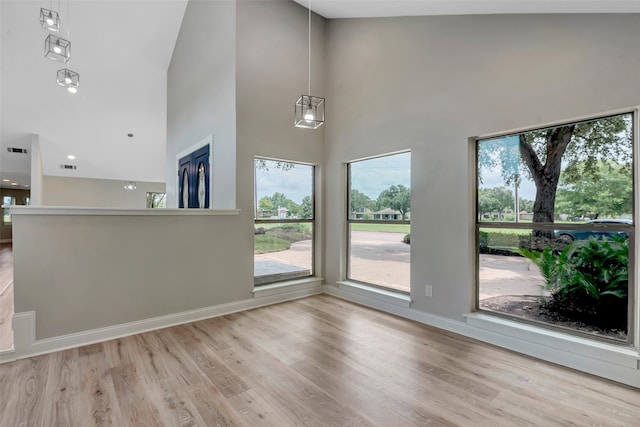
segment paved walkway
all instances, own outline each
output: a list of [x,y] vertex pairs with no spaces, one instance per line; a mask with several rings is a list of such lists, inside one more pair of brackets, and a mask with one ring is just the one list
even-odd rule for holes
[[[407,292],[409,291],[410,275],[410,245],[401,243],[404,233],[354,231],[351,236],[351,247],[352,255],[350,265],[351,269],[350,277],[363,282],[376,284]],[[506,295],[542,295],[542,288],[544,281],[537,267],[528,260],[521,257],[490,255],[481,254],[479,267],[480,287],[480,299]],[[271,253],[256,255],[254,264],[256,276],[269,276],[262,283],[273,280],[274,275],[283,274],[282,279],[307,275],[311,268],[311,240],[295,242],[289,250]]]

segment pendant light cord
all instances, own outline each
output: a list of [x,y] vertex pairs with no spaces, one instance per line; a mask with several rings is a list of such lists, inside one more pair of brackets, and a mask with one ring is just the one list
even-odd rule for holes
[[[70,9],[70,5],[69,0],[67,0],[67,39],[70,43],[70,30],[71,24]],[[70,56],[69,59],[65,64],[65,68],[68,70],[69,68]],[[70,54],[70,46],[69,48],[69,56]],[[59,8],[60,10],[60,5]]]
[[311,0],[309,0],[308,3],[308,91],[309,97],[311,94],[311,39]]

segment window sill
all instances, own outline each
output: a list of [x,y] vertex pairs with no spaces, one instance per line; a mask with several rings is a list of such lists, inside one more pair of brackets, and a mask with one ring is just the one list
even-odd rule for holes
[[265,297],[269,296],[280,295],[293,292],[308,290],[316,287],[320,288],[324,279],[322,277],[309,277],[281,282],[254,287],[252,291],[255,298]]
[[468,325],[481,330],[516,339],[529,344],[534,344],[574,354],[578,356],[610,363],[633,369],[640,369],[640,356],[637,349],[631,346],[623,344],[615,344],[581,337],[511,320],[478,312],[464,315],[465,320]]
[[346,292],[379,300],[383,302],[393,304],[401,307],[410,308],[412,301],[410,295],[380,288],[356,282],[348,281],[337,281],[338,286]]

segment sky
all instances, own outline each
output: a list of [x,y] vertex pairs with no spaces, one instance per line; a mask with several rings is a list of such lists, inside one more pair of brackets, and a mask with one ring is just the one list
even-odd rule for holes
[[[482,180],[479,184],[479,188],[486,188],[505,187],[514,191],[514,184],[507,185],[502,176],[502,167],[483,167],[479,165],[479,174]],[[535,183],[529,178],[527,178],[527,174],[524,170],[525,166],[519,163],[519,168],[520,184],[518,188],[518,197],[524,199],[534,201],[536,193]],[[519,138],[516,134],[515,136],[503,137],[485,141],[491,143],[511,145],[519,143]]]
[[[376,201],[381,192],[392,185],[401,184],[410,189],[410,166],[411,160],[409,152],[359,161],[351,163],[351,170],[352,188],[357,189]],[[290,199],[299,204],[305,196],[311,196],[312,190],[312,176],[313,166],[295,163],[293,168],[285,171],[277,167],[275,161],[265,160],[268,170],[260,169],[256,170],[256,196],[258,201],[263,197],[270,197],[276,192],[282,193]]]
[[393,185],[402,185],[408,188],[411,186],[410,178],[411,172],[411,153],[407,152],[398,154],[353,162],[350,166],[351,178],[351,188],[359,191],[363,193],[373,200],[376,200],[382,191]]
[[293,168],[285,171],[277,167],[275,161],[267,160],[266,162],[268,170],[260,169],[256,170],[256,194],[258,202],[263,197],[271,197],[276,192],[280,192],[290,199],[299,204],[305,196],[311,196],[313,179],[312,173],[313,167],[309,165],[301,164],[295,164]]

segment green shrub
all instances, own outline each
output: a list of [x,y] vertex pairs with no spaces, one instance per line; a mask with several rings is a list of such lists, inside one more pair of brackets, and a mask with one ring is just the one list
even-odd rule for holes
[[404,236],[402,242],[406,244],[410,244],[411,242],[411,234],[409,233]]
[[291,243],[303,240],[307,240],[312,238],[311,225],[304,223],[293,223],[289,224],[284,224],[269,228],[266,229],[266,235],[285,240]]
[[546,288],[551,294],[551,300],[547,305],[549,309],[559,311],[581,321],[608,328],[626,329],[627,319],[628,263],[628,242],[626,238],[614,237],[614,241],[593,239],[573,243],[560,250],[548,247],[541,251],[535,251],[520,248],[519,252],[539,267],[546,284]]
[[520,254],[514,251],[518,248],[519,236],[520,235],[513,233],[493,232],[481,231],[479,233],[479,251],[483,254],[487,254],[509,256],[520,256]]

